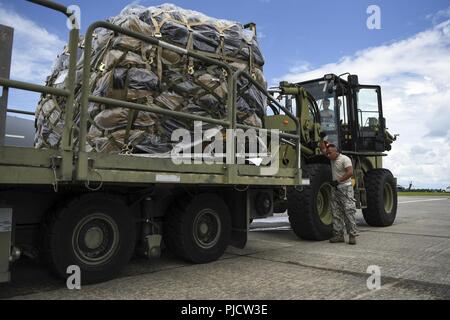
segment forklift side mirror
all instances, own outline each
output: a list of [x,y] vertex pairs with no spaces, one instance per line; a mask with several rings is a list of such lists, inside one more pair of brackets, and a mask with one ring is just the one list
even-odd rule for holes
[[358,86],[359,84],[359,80],[357,75],[349,75],[348,78],[348,82],[350,86]]

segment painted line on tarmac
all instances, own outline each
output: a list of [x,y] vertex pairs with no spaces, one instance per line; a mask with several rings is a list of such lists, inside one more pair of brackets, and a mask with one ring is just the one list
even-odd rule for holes
[[434,199],[420,200],[406,201],[398,202],[398,204],[404,204],[413,203],[424,202],[439,201],[448,200],[448,198],[442,198],[438,199]]
[[289,226],[284,226],[282,227],[267,227],[250,229],[249,231],[252,232],[265,231],[269,231],[286,230],[291,230],[291,227]]
[[365,229],[367,230],[363,230],[363,232],[368,232],[379,233],[395,235],[402,235],[413,236],[426,237],[439,238],[446,239],[450,239],[450,236],[436,235],[425,234],[415,233],[407,233],[403,232],[387,231],[371,230]]

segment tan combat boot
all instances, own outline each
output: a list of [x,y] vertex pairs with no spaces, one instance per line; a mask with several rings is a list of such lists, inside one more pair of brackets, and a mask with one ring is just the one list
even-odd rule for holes
[[336,235],[332,237],[329,241],[331,243],[344,243],[345,241],[344,236],[342,235]]
[[349,235],[349,240],[348,244],[351,245],[356,245],[356,236],[352,235]]

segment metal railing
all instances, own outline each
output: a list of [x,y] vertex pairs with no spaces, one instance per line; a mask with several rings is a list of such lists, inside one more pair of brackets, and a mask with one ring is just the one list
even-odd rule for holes
[[[86,152],[86,145],[88,109],[89,102],[93,102],[111,106],[128,108],[133,110],[150,112],[197,121],[201,121],[213,124],[222,125],[230,129],[237,129],[235,128],[247,129],[264,130],[263,128],[253,127],[237,124],[236,103],[237,82],[240,76],[247,78],[257,89],[264,93],[269,100],[282,110],[293,120],[296,125],[296,135],[284,133],[280,133],[280,137],[294,139],[297,141],[297,169],[300,168],[301,151],[300,142],[300,124],[298,119],[287,109],[282,106],[258,83],[244,70],[233,71],[229,65],[216,59],[210,58],[194,51],[178,47],[153,37],[147,36],[143,34],[126,29],[105,21],[97,21],[90,25],[87,31],[85,39],[85,52],[91,52],[94,31],[99,28],[110,30],[174,52],[194,58],[207,63],[216,65],[223,68],[227,74],[227,78],[228,96],[227,100],[228,120],[226,121],[169,110],[158,107],[134,103],[126,101],[96,96],[91,95],[90,81],[91,71],[91,64],[92,58],[90,54],[85,55],[83,63],[83,74],[80,122],[80,153],[78,165],[78,178],[83,180],[87,178],[87,167],[84,162],[88,159],[82,154]],[[233,160],[236,154],[234,139],[230,145],[229,156]]]
[[[77,46],[79,38],[79,30],[75,29],[71,29],[69,37],[69,72],[68,76],[67,89],[62,89],[19,81],[4,78],[0,78],[0,86],[16,89],[35,92],[43,94],[47,94],[65,97],[67,98],[66,108],[65,127],[62,136],[62,141],[61,146],[63,150],[70,151],[72,148],[71,134],[73,125],[73,112],[75,81],[75,74],[77,53]],[[64,14],[67,17],[71,17],[73,13],[66,7],[60,4],[45,0],[27,0],[28,2],[40,5]],[[16,110],[11,111],[14,113],[30,114],[25,111]]]
[[23,110],[13,109],[7,109],[7,112],[10,113],[26,115],[35,116],[35,112],[32,112]]
[[[264,93],[271,103],[272,103],[286,114],[290,118],[293,120],[296,126],[296,134],[281,133],[279,134],[280,138],[284,138],[293,139],[296,141],[296,162],[297,164],[296,169],[299,169],[301,166],[301,133],[300,122],[296,116],[288,109],[280,104],[269,92],[256,81],[246,72],[243,70],[239,70],[234,74],[233,79],[233,92],[237,92],[237,82],[240,76],[244,77],[248,80],[260,91]],[[237,128],[246,129],[265,130],[262,128],[252,127],[240,124],[235,125]],[[236,115],[234,115],[234,122],[236,122]],[[233,102],[236,103],[236,96]]]
[[[0,78],[0,86],[22,90],[65,97],[67,98],[66,105],[65,124],[61,140],[61,146],[62,160],[60,165],[61,169],[61,173],[59,179],[64,180],[72,180],[73,158],[73,142],[71,138],[74,120],[73,118],[74,103],[77,54],[77,49],[79,38],[79,30],[75,28],[71,28],[69,35],[69,68],[66,89],[61,89],[24,82],[8,79]],[[27,0],[27,1],[50,9],[62,13],[67,17],[71,18],[74,13],[66,7],[60,4],[45,0]]]
[[[121,107],[139,111],[143,111],[219,125],[232,129],[246,129],[265,130],[260,128],[237,124],[236,99],[237,80],[242,76],[246,78],[274,104],[293,120],[296,126],[296,134],[280,133],[280,137],[296,140],[297,164],[296,170],[300,168],[301,147],[300,142],[300,124],[298,119],[287,109],[282,106],[258,83],[244,70],[234,71],[230,65],[192,50],[185,49],[146,35],[126,29],[105,21],[98,21],[91,24],[86,32],[84,53],[91,53],[92,50],[94,31],[99,28],[107,29],[142,41],[204,62],[222,67],[226,71],[228,92],[227,103],[228,116],[227,121],[164,109],[159,107],[92,95],[90,84],[92,55],[84,54],[79,129],[79,145],[77,167],[77,179],[86,180],[88,176],[88,154],[86,150],[88,114],[88,104],[92,102],[110,106]],[[65,125],[61,142],[61,148],[63,152],[73,152],[74,148],[72,137],[74,126],[74,117],[77,53],[79,38],[79,29],[71,29],[69,40],[69,71],[65,89],[61,89],[18,81],[0,78],[0,86],[36,92],[40,93],[66,97],[67,101],[65,107]],[[46,0],[28,0],[28,1],[60,12],[69,17],[73,14],[65,6]],[[63,157],[67,174],[69,170],[69,159],[72,167],[72,158]],[[235,141],[231,145],[230,156],[235,157]]]

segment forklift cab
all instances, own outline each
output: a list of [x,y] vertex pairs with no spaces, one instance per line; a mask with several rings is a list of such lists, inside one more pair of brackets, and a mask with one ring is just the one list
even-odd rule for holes
[[381,86],[364,85],[360,85],[356,75],[348,75],[347,81],[333,74],[329,74],[322,78],[299,83],[297,85],[302,87],[308,91],[315,99],[320,115],[321,130],[327,134],[327,141],[336,145],[342,150],[358,152],[382,152],[386,150],[385,141],[385,121],[383,116],[381,90]]

